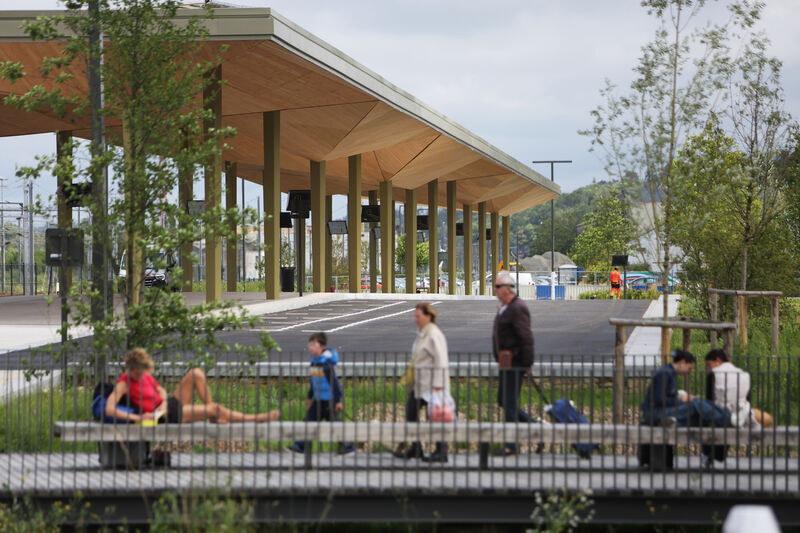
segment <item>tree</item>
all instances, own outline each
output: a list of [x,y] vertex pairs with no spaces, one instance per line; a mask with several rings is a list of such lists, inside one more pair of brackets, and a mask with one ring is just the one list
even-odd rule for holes
[[[68,108],[79,115],[89,108],[88,96],[72,89],[72,79],[81,74],[91,52],[86,36],[99,27],[107,42],[101,71],[105,84],[105,113],[107,124],[119,124],[121,131],[109,129],[110,141],[118,146],[88,159],[78,152],[79,144],[72,141],[64,158],[41,157],[36,167],[19,169],[20,176],[35,178],[50,170],[60,181],[73,182],[95,176],[97,168],[110,166],[114,170],[109,189],[119,193],[110,199],[105,224],[123,236],[128,259],[128,274],[122,297],[122,312],[98,320],[92,317],[88,304],[79,298],[71,299],[72,324],[90,326],[93,330],[92,348],[96,355],[114,354],[119,357],[126,347],[143,346],[155,353],[170,353],[174,358],[182,352],[201,354],[208,348],[231,349],[215,332],[256,323],[245,313],[234,309],[230,303],[212,302],[188,308],[181,294],[143,288],[142,266],[149,258],[157,269],[167,266],[166,250],[178,250],[182,245],[204,239],[235,238],[235,223],[252,222],[254,213],[213,207],[196,219],[164,194],[175,190],[182,175],[198,176],[197,169],[221,166],[223,140],[235,134],[231,128],[214,129],[214,114],[195,104],[198,94],[211,99],[224,83],[208,75],[221,60],[225,47],[208,47],[207,19],[213,16],[209,8],[174,25],[179,2],[171,0],[99,0],[99,8],[94,14],[83,11],[86,1],[69,1],[65,15],[40,17],[24,27],[33,39],[64,43],[56,57],[44,59],[36,74],[45,80],[22,94],[9,94],[4,103],[28,110],[47,108],[62,116]],[[22,62],[6,62],[0,66],[0,75],[13,82],[28,75]],[[87,206],[99,221],[105,206],[93,196]],[[253,358],[275,345],[265,334],[262,345],[248,350]],[[89,298],[96,299],[102,296],[93,290]],[[156,223],[164,215],[168,224]]]
[[635,223],[631,220],[627,206],[622,196],[617,194],[618,188],[610,188],[596,202],[594,210],[586,214],[583,218],[583,232],[577,236],[572,252],[572,257],[577,265],[584,266],[587,270],[600,271],[608,270],[611,265],[611,255],[627,253],[635,239],[636,235]]
[[[642,0],[641,5],[656,19],[658,26],[653,40],[645,45],[634,71],[636,75],[628,94],[619,95],[615,86],[609,80],[600,94],[607,102],[593,110],[594,126],[582,133],[591,137],[593,149],[599,148],[605,151],[607,173],[623,182],[629,182],[632,176],[636,177],[632,192],[640,190],[642,182],[649,190],[651,198],[662,197],[663,209],[660,213],[656,202],[652,202],[652,223],[656,233],[662,259],[663,286],[668,288],[671,259],[673,200],[673,163],[688,134],[701,128],[707,119],[715,98],[720,95],[729,78],[731,67],[730,42],[740,37],[737,31],[749,29],[760,16],[761,4],[747,0],[734,1],[728,4],[730,16],[725,23],[697,24],[706,4],[706,0]],[[668,351],[668,340],[665,329],[662,335],[662,355]],[[668,298],[663,298],[663,317],[668,317]]]
[[[420,242],[419,240],[416,244],[417,255],[416,258],[417,271],[427,268],[429,265],[429,241]],[[405,235],[399,235],[396,240],[395,258],[397,265],[405,265]]]
[[785,110],[782,89],[780,85],[780,61],[767,55],[766,50],[769,41],[761,34],[752,37],[738,62],[736,75],[732,81],[729,114],[734,136],[742,151],[741,171],[730,174],[730,181],[722,190],[725,200],[732,208],[736,230],[741,238],[740,290],[746,290],[748,277],[748,255],[750,247],[765,234],[773,222],[787,207],[782,185],[788,178],[788,168],[781,164],[781,154],[786,152],[797,126]]

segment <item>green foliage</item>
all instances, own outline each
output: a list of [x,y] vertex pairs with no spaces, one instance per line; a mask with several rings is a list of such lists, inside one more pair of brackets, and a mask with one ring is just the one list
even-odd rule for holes
[[254,532],[259,530],[255,523],[253,505],[245,499],[223,494],[201,494],[194,492],[179,493],[166,492],[153,505],[153,518],[150,523],[150,532],[157,533],[179,531],[184,533],[213,531],[226,532]]
[[[419,242],[416,243],[416,261],[417,271],[423,270],[429,266],[429,241]],[[397,266],[405,266],[405,235],[399,235],[396,239],[395,257]]]
[[[109,141],[117,146],[100,155],[81,153],[78,142],[67,143],[62,158],[42,156],[35,166],[17,170],[20,177],[35,178],[51,172],[60,181],[91,181],[106,167],[112,168],[107,215],[102,197],[91,196],[89,206],[94,228],[84,224],[83,231],[107,240],[102,244],[109,251],[115,234],[122,242],[127,258],[127,278],[120,311],[102,317],[93,311],[104,306],[106,297],[100,289],[86,290],[81,298],[74,286],[70,300],[70,317],[74,326],[91,327],[93,359],[119,358],[128,346],[142,346],[157,354],[192,353],[202,356],[208,348],[237,349],[222,342],[216,332],[252,325],[254,319],[227,303],[211,302],[188,308],[181,293],[145,290],[142,270],[147,258],[154,258],[152,267],[167,267],[166,251],[180,250],[183,245],[203,239],[209,242],[225,238],[234,239],[236,225],[254,223],[255,211],[212,207],[197,217],[187,214],[185,207],[169,200],[164,192],[175,190],[183,175],[200,176],[199,168],[221,168],[224,140],[236,134],[232,128],[214,128],[214,113],[196,104],[197,94],[203,94],[207,104],[225,84],[208,75],[221,61],[225,46],[205,54],[208,38],[207,19],[212,18],[211,8],[197,11],[197,16],[182,19],[177,25],[172,22],[181,3],[173,0],[99,0],[99,11],[87,14],[81,1],[68,3],[65,15],[39,17],[24,27],[32,39],[63,42],[58,56],[44,59],[32,87],[23,93],[7,95],[4,103],[22,109],[50,108],[59,115],[69,108],[72,113],[87,115],[90,107],[88,95],[67,89],[73,74],[84,71],[88,60],[101,52],[90,47],[87,36],[99,27],[105,38],[102,73],[104,81],[105,119],[123,125],[121,137],[110,133]],[[15,64],[0,65],[0,76],[13,81],[26,74]],[[251,360],[258,359],[275,344],[265,335],[262,346],[246,350]],[[114,258],[109,258],[113,272],[120,269]],[[181,268],[172,268],[175,279],[181,279]],[[110,228],[106,234],[91,230],[98,227]],[[164,216],[166,224],[156,222]]]
[[[621,291],[622,298],[630,300],[657,300],[662,293],[655,289],[639,290],[628,289],[627,291]],[[588,299],[607,300],[611,299],[610,289],[608,290],[601,289],[596,291],[587,291],[580,294],[578,298],[584,300]]]
[[592,211],[583,216],[583,230],[575,241],[572,257],[576,264],[592,271],[604,271],[610,268],[613,254],[626,253],[631,247],[636,237],[636,227],[629,214],[627,203],[618,194],[619,187],[612,186],[605,189],[596,202]]
[[573,532],[582,524],[591,521],[594,514],[593,502],[590,498],[592,492],[588,491],[571,494],[565,491],[558,491],[554,490],[543,494],[539,492],[535,493],[536,506],[530,518],[536,523],[536,528],[526,530],[530,532],[547,532],[552,533]]

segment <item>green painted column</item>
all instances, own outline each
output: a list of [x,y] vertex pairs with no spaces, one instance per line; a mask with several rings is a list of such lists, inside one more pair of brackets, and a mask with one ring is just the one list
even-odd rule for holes
[[[377,293],[377,274],[378,270],[377,263],[377,240],[375,237],[373,229],[377,227],[377,223],[369,223],[369,265],[370,287],[370,293]],[[378,191],[372,190],[368,192],[369,205],[378,205]]]
[[362,159],[361,154],[348,156],[348,175],[349,179],[348,200],[348,247],[349,281],[350,293],[356,293],[360,291],[361,267],[361,183]]
[[[207,110],[213,114],[204,121],[204,136],[209,139],[213,130],[219,131],[222,126],[222,103],[221,66],[217,66],[210,71],[208,75],[211,81],[204,90],[203,99]],[[206,240],[205,254],[206,270],[206,302],[221,300],[221,288],[222,284],[221,267],[221,239],[218,235]],[[218,137],[215,154],[208,162],[204,172],[205,178],[205,208],[207,213],[221,205],[222,173],[222,139]]]
[[481,201],[478,205],[478,263],[479,295],[486,295],[486,268],[487,262],[486,251],[486,203]]
[[325,248],[326,244],[326,223],[327,219],[326,210],[326,162],[310,161],[310,170],[311,205],[312,261],[312,283],[314,292],[325,292],[326,274]]
[[456,205],[456,181],[449,181],[446,183],[447,209],[447,231],[448,235],[447,242],[448,272],[448,294],[456,295]]
[[417,231],[416,208],[417,204],[416,199],[416,190],[410,189],[405,190],[405,259],[406,281],[406,293],[411,294],[416,293],[416,271],[417,259],[416,255]]
[[263,174],[264,219],[265,275],[265,291],[267,299],[278,299],[280,295],[280,164],[280,111],[263,112],[264,167]]
[[463,204],[463,223],[464,267],[465,289],[465,295],[472,295],[472,283],[473,279],[472,272],[472,208],[471,204]]
[[510,271],[511,269],[510,264],[511,260],[510,249],[510,217],[505,215],[502,219],[502,252],[503,270]]
[[499,216],[497,212],[491,212],[491,254],[492,276],[491,280],[492,294],[496,294],[494,287],[499,269]]
[[[58,176],[58,182],[59,190],[57,202],[57,224],[60,229],[72,229],[72,209],[67,204],[66,197],[63,193],[63,185],[72,181],[72,176]],[[72,154],[67,151],[67,145],[72,139],[72,131],[58,131],[56,134],[56,143],[58,164],[62,166],[68,163],[64,160]],[[68,294],[72,280],[72,267],[66,267],[65,275],[66,283],[64,287],[58,289],[64,294]],[[4,247],[6,243],[0,243]],[[5,273],[2,278],[5,280]],[[0,209],[4,207],[0,205]]]
[[[193,242],[186,242],[181,245],[180,256],[180,262],[182,273],[181,288],[182,292],[191,292],[193,279],[193,263],[192,259],[193,247]],[[193,175],[191,169],[183,169],[179,177],[179,201],[181,209],[188,213],[188,208],[189,202],[193,200]],[[188,149],[189,144],[189,140],[187,139],[185,145]]]
[[327,222],[332,221],[332,195],[327,195],[325,200],[326,204],[325,218],[326,222],[324,231],[325,237],[325,284],[324,291],[332,291],[334,286],[333,277],[332,237],[327,228]]
[[392,243],[392,222],[394,214],[392,195],[392,185],[390,181],[380,182],[379,194],[380,196],[380,208],[381,252],[382,293],[390,293],[393,285],[392,277],[393,267],[393,257],[394,253]]
[[438,178],[428,183],[428,212],[429,234],[429,268],[430,286],[429,293],[436,295],[439,291],[438,252]]
[[[233,220],[229,229],[235,237],[226,240],[226,258],[227,292],[236,292],[238,271],[237,264],[237,224]],[[226,209],[234,209],[237,205],[236,183],[237,173],[237,163],[226,162],[225,173],[225,177],[226,189],[225,193],[226,203]]]

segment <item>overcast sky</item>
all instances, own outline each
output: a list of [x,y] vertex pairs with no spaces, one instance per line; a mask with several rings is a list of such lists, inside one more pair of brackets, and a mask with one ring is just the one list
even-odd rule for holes
[[[589,140],[576,132],[591,125],[589,113],[600,101],[598,91],[607,77],[622,87],[628,84],[642,45],[652,38],[654,25],[636,0],[494,0],[490,2],[469,0],[405,0],[388,3],[372,0],[339,0],[332,2],[301,0],[233,0],[239,6],[270,7],[340,50],[525,164],[533,160],[572,159],[574,164],[556,166],[556,180],[565,192],[604,178],[603,162],[589,150]],[[762,23],[773,43],[771,52],[784,62],[783,77],[789,113],[800,118],[800,33],[797,29],[799,3],[795,0],[768,0]],[[6,199],[20,201],[22,188],[14,174],[16,165],[31,163],[36,154],[54,151],[54,135],[0,138],[0,176],[7,178]],[[52,9],[61,6],[57,0],[26,0],[20,9]],[[549,165],[531,166],[549,178]],[[259,194],[258,187],[250,184],[246,196]],[[45,181],[36,193],[48,194]],[[10,7],[12,2],[5,0],[2,7]]]

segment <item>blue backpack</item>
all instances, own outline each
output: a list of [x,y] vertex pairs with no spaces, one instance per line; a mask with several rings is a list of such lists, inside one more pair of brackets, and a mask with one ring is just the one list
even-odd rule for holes
[[[119,420],[114,417],[110,417],[105,414],[107,399],[113,391],[115,387],[110,383],[104,382],[98,384],[94,391],[94,397],[92,405],[92,413],[95,419],[107,423],[128,423],[128,420]],[[125,402],[118,402],[117,409],[127,413],[136,413],[135,409],[124,405]]]
[[[560,398],[553,403],[546,411],[554,423],[569,423],[588,424],[587,420],[572,404],[568,399]],[[593,451],[598,449],[599,445],[595,443],[574,443],[571,447],[578,452],[581,458],[588,459]]]

